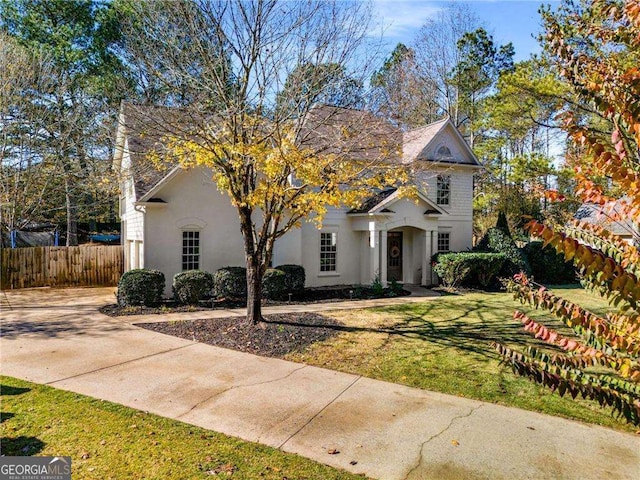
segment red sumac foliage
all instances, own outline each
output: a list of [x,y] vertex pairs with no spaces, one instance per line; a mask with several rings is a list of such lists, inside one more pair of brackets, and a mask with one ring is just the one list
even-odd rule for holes
[[[556,12],[542,11],[546,32],[544,47],[558,70],[586,105],[590,106],[612,128],[608,135],[580,120],[574,112],[564,113],[564,126],[582,156],[574,165],[578,184],[577,195],[584,201],[600,206],[602,213],[611,219],[628,221],[632,241],[626,241],[602,227],[579,222],[560,227],[553,227],[533,221],[526,226],[530,234],[539,238],[576,265],[587,287],[609,299],[613,310],[605,316],[599,316],[558,296],[522,275],[508,282],[508,289],[524,303],[549,311],[575,332],[575,338],[569,338],[520,312],[514,314],[528,332],[550,346],[549,350],[530,348],[523,353],[499,344],[495,345],[496,350],[515,372],[546,386],[559,393],[593,399],[634,424],[640,424],[640,261],[638,226],[640,222],[640,71],[637,66],[640,61],[640,0],[592,0],[580,3],[580,8],[571,2],[563,3]],[[608,197],[592,178],[605,178],[626,195],[622,200]],[[553,192],[547,198],[562,201]]]

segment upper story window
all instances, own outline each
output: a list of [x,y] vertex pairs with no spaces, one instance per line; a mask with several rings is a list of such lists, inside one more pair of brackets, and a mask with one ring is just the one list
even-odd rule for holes
[[450,197],[451,179],[449,175],[437,175],[437,193],[436,200],[438,205],[450,205]]
[[337,233],[333,232],[321,232],[320,243],[320,272],[336,272],[337,248]]
[[182,231],[182,270],[196,270],[200,268],[200,231]]

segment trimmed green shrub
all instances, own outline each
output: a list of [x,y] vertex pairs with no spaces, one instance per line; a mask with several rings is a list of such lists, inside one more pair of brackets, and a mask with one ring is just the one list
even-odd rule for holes
[[558,284],[573,283],[577,281],[576,274],[576,270],[572,261],[565,262],[564,256],[556,252],[554,248],[550,246],[544,247],[543,242],[537,241],[528,243],[524,246],[523,251],[527,257],[531,268],[531,273],[535,281],[548,284]]
[[183,304],[197,304],[199,301],[212,297],[214,282],[212,273],[200,270],[191,270],[178,273],[173,278],[173,284],[172,286],[174,299]]
[[439,255],[438,261],[434,267],[434,271],[440,276],[445,286],[454,288],[462,285],[473,286],[477,286],[485,288],[495,285],[497,283],[498,275],[508,260],[506,254],[490,252],[486,253],[480,252],[460,252]]
[[491,227],[473,250],[477,252],[489,252],[502,253],[506,255],[507,261],[503,267],[499,274],[503,276],[511,276],[522,271],[526,273],[530,273],[530,266],[522,250],[518,248],[513,239],[498,228]]
[[463,281],[467,280],[469,278],[471,271],[471,264],[465,260],[461,253],[449,253],[438,255],[437,262],[433,268],[434,272],[440,277],[445,286],[453,288],[461,285]]
[[435,266],[438,262],[440,256],[447,253],[452,253],[450,252],[436,252],[431,256],[430,261],[431,266]]
[[286,275],[284,271],[277,269],[267,269],[262,280],[263,297],[272,300],[282,299],[287,294],[286,279]]
[[119,280],[117,294],[117,301],[119,306],[134,306],[139,305],[150,306],[154,306],[161,303],[163,293],[165,286],[165,278],[163,273],[157,270],[143,269],[134,269],[124,273]]
[[504,253],[467,253],[467,260],[473,264],[472,269],[472,278],[477,281],[478,285],[484,288],[490,287],[498,282],[498,276],[506,263],[507,265],[508,259]]
[[304,291],[306,276],[304,268],[300,265],[290,264],[285,264],[274,267],[279,270],[285,273],[285,282],[287,293],[290,292],[298,294]]
[[242,298],[247,296],[247,292],[246,267],[223,267],[214,273],[213,278],[214,288],[213,286],[214,295],[219,298]]

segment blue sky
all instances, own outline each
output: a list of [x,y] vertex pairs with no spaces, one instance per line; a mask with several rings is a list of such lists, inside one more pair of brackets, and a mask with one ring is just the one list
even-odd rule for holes
[[[474,1],[458,1],[454,2],[467,4],[478,17],[487,31],[493,35],[495,43],[499,45],[512,42],[515,49],[515,60],[520,61],[529,58],[530,54],[539,52],[539,47],[534,37],[541,31],[541,23],[538,11],[541,4],[557,4],[557,1],[523,0],[476,0]],[[401,0],[373,0],[374,6],[384,28],[383,38],[388,45],[390,53],[398,42],[410,44],[427,18],[433,16],[440,9],[446,8],[451,2],[447,1]]]

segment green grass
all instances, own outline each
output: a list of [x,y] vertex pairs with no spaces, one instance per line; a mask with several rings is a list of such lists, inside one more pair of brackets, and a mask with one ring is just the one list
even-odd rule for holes
[[74,479],[184,479],[207,478],[259,479],[348,479],[363,478],[328,467],[304,458],[268,447],[243,441],[176,421],[72,393],[7,377],[0,377],[2,398],[1,453],[7,455],[72,456],[72,475]]
[[[569,331],[542,310],[533,313],[506,293],[470,293],[462,295],[448,295],[426,302],[379,309],[335,312],[330,314],[345,323],[350,330],[327,341],[310,346],[305,352],[287,355],[287,359],[406,385],[540,412],[606,426],[625,431],[634,431],[634,427],[612,416],[609,410],[602,409],[594,402],[558,396],[526,379],[516,376],[508,366],[500,365],[500,358],[490,345],[493,341],[520,348],[539,343],[522,329],[521,324],[513,320],[512,313],[517,308],[526,312],[565,332]],[[601,314],[609,309],[605,301],[577,286],[551,288],[559,294]]]

